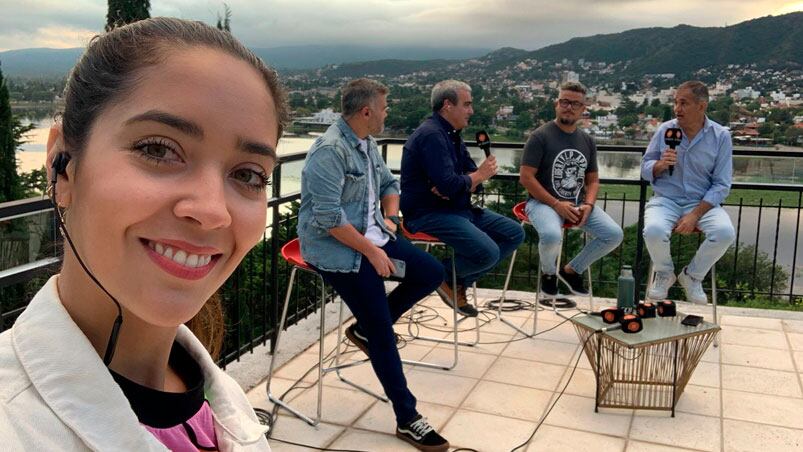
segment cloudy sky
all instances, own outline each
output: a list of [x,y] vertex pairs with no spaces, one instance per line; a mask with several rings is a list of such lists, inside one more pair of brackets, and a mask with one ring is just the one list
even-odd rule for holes
[[[803,1],[771,0],[401,0],[226,0],[233,12],[232,27],[234,34],[251,47],[273,47],[289,45],[334,44],[457,46],[494,48],[512,46],[529,50],[564,41],[572,37],[617,32],[635,28],[676,25],[682,23],[698,26],[726,26],[757,17],[803,11]],[[106,0],[0,0],[0,50],[36,47],[81,47],[105,25]],[[224,2],[213,0],[151,0],[151,16],[172,16],[214,23],[218,12],[222,11]]]

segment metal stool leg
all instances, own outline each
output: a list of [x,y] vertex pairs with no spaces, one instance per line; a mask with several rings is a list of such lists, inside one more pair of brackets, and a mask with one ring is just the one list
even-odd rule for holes
[[[499,300],[497,307],[497,318],[502,322],[518,332],[528,337],[532,336],[531,334],[526,332],[511,322],[511,321],[504,317],[502,308],[505,300],[506,300],[506,292],[511,276],[517,254],[517,250],[514,250],[509,267],[501,298]],[[540,277],[538,283],[540,286]],[[536,296],[536,303],[537,305],[537,294]],[[536,311],[539,308],[535,307]],[[539,273],[540,275],[540,268]]]
[[334,370],[339,379],[345,383],[355,388],[384,402],[389,402],[388,398],[350,380],[343,375],[340,370],[362,364],[371,360],[367,358],[349,363],[340,364],[342,338],[343,338],[342,328],[343,324],[343,307],[344,303],[341,297],[339,307],[339,315],[337,331],[337,340],[336,345],[334,366],[322,370],[325,374]]
[[[446,366],[428,362],[413,360],[402,360],[403,363],[416,366],[446,370],[450,370],[457,366],[458,360],[458,346],[462,344],[458,338],[458,328],[457,295],[457,284],[455,254],[454,249],[450,247],[451,253],[452,281],[453,297],[452,301],[453,313],[453,341],[444,339],[421,336],[412,333],[412,317],[409,318],[408,325],[408,334],[415,339],[419,339],[441,343],[454,343],[453,349],[454,353],[452,365]],[[471,343],[465,343],[465,345],[476,345]],[[427,244],[427,249],[429,249],[430,244]]]
[[[501,297],[499,301],[500,305],[503,304],[506,299],[506,292],[507,292],[514,267],[515,261],[517,254],[518,249],[515,249],[511,257],[510,263],[503,288]],[[526,223],[525,221],[521,221],[520,224],[523,229]]]
[[[529,333],[520,328],[504,317],[502,308],[506,298],[506,294],[512,274],[518,250],[516,248],[512,255],[501,297],[497,306],[497,317],[500,321],[509,326],[516,331],[528,337],[532,337],[535,333],[537,318],[537,311],[540,309],[538,305],[540,288],[540,264],[538,271],[538,279],[537,284],[536,299],[534,307],[533,332]],[[525,227],[526,222],[522,221],[520,226]]]
[[315,425],[318,423],[283,401],[273,395],[270,388],[275,365],[276,350],[279,349],[281,335],[285,325],[287,313],[293,285],[298,268],[294,266],[292,270],[285,299],[281,317],[278,327],[274,348],[274,355],[269,366],[269,372],[266,384],[266,390],[269,401],[289,411],[299,418],[311,425]]
[[[323,380],[324,375],[335,370],[342,381],[354,387],[385,402],[389,402],[387,398],[357,384],[352,382],[340,375],[340,369],[351,367],[367,362],[369,358],[345,364],[339,364],[340,350],[340,344],[342,340],[341,331],[343,316],[342,299],[340,302],[338,328],[338,338],[335,353],[335,366],[323,368],[324,356],[325,322],[326,286],[321,274],[311,271],[319,278],[321,286],[320,309],[321,313],[320,320],[319,354],[317,388],[317,397],[316,416],[314,420],[273,395],[270,389],[270,384],[274,371],[275,359],[271,359],[266,387],[266,391],[271,402],[289,411],[312,426],[317,426],[320,422],[322,415],[322,402]],[[298,268],[294,266],[292,270],[279,325],[274,349],[278,350],[280,339],[286,320],[293,285]]]
[[[718,325],[717,306],[717,289],[716,282],[715,269],[716,263],[711,267],[710,274],[711,272],[712,299],[713,323]],[[719,335],[717,334],[714,339],[713,343],[714,347],[719,347]]]

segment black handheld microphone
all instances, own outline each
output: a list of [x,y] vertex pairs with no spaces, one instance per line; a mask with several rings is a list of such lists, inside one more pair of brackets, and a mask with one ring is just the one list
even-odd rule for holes
[[476,132],[475,137],[478,148],[482,149],[487,159],[491,154],[490,149],[491,145],[491,141],[489,135],[483,130]]
[[81,258],[66,228],[62,214],[56,200],[56,183],[59,174],[65,174],[67,165],[72,157],[67,152],[61,152],[55,156],[52,166],[52,175],[50,183],[50,197],[54,206],[57,228],[61,231],[68,243],[80,265],[93,282],[108,295],[117,307],[118,314],[113,324],[112,328],[105,352],[103,360],[104,365],[108,367],[113,358],[115,349],[123,319],[121,306],[114,296],[109,293],[91,272]]
[[[682,129],[678,128],[666,128],[664,139],[666,144],[673,150],[681,143],[683,134]],[[674,165],[669,165],[669,175],[672,176],[674,171]]]

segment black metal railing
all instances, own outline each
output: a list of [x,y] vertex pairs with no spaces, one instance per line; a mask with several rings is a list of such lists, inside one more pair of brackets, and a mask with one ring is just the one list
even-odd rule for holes
[[[718,291],[722,303],[742,303],[753,307],[757,299],[769,307],[798,309],[803,298],[803,290],[795,288],[803,185],[755,183],[734,183],[733,190],[762,191],[776,198],[769,206],[761,196],[757,202],[731,197],[725,206],[733,218],[737,233],[737,244],[717,263]],[[268,202],[269,218],[262,241],[245,257],[242,263],[220,290],[227,320],[227,332],[220,363],[225,365],[273,338],[291,267],[280,257],[280,246],[296,236],[297,210],[300,192],[282,193],[283,169],[301,164],[307,152],[281,156],[273,174],[272,195]],[[52,207],[46,199],[34,198],[0,205],[0,235],[5,251],[0,256],[0,331],[8,329],[49,275],[55,273],[60,263],[60,241],[52,221]],[[642,180],[603,177],[599,203],[626,231],[624,244],[592,266],[595,295],[614,296],[616,287],[616,277],[623,265],[632,265],[638,284],[637,291],[644,293],[648,263],[641,234],[645,204],[650,193],[649,184]],[[486,185],[486,191],[477,197],[487,207],[510,216],[513,204],[527,199],[516,174],[499,174]],[[526,227],[527,239],[520,249],[511,280],[511,289],[533,291],[538,261],[537,237],[531,227]],[[291,326],[319,309],[314,279],[302,273],[295,283],[287,323]],[[698,235],[672,238],[673,255],[679,265],[687,263],[702,238]],[[502,288],[508,262],[501,264],[478,282],[481,287]],[[735,156],[801,158],[798,153],[736,149]],[[644,147],[599,145],[599,152],[643,154]],[[582,234],[571,233],[564,244],[566,255],[573,255],[583,244]],[[405,139],[380,139],[382,157],[387,161],[390,146],[402,146]],[[521,150],[523,143],[494,143],[494,149]],[[21,252],[22,246],[5,246],[16,233],[18,242],[27,242],[27,254]],[[683,298],[678,291],[670,296]]]

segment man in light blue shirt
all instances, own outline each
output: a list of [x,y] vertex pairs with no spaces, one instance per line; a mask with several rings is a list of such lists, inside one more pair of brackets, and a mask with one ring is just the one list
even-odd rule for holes
[[[651,183],[655,195],[646,205],[643,235],[656,273],[653,285],[646,298],[657,300],[666,299],[668,290],[676,280],[685,288],[687,300],[699,304],[706,304],[708,300],[700,282],[735,239],[735,232],[730,218],[721,206],[730,191],[732,179],[732,143],[729,131],[724,127],[710,120],[705,114],[708,104],[708,89],[700,81],[688,81],[678,86],[674,103],[676,118],[662,124],[655,133],[642,160],[640,176]],[[669,245],[671,233],[691,234],[699,230],[705,234],[705,239],[692,260],[676,278]],[[665,132],[670,128],[680,128],[683,133],[682,141],[674,151],[665,142]]]

